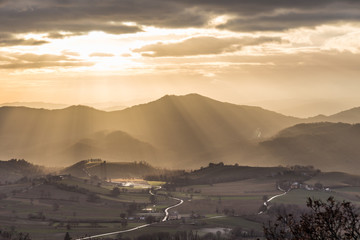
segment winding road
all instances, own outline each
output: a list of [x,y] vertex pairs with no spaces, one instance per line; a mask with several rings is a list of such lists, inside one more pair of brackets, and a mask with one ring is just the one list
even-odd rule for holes
[[[268,207],[268,203],[274,199],[278,197],[280,197],[286,195],[290,190],[290,189],[287,191],[286,191],[282,189],[278,186],[278,188],[277,186],[278,190],[282,191],[283,193],[273,196],[267,200],[263,203],[265,207]],[[263,211],[261,211],[258,213],[259,215],[263,213]]]
[[[101,234],[90,236],[85,237],[81,238],[77,238],[76,240],[90,240],[94,238],[103,237],[129,232],[135,231],[149,226],[154,224],[156,223],[152,223],[150,224],[146,224],[142,225],[129,229],[120,231],[112,232]],[[183,200],[178,198],[170,197],[171,198],[175,200],[180,201],[178,203],[169,207],[164,210],[165,214],[164,219],[163,217],[162,222],[164,222],[168,220],[169,213],[168,211],[173,208],[180,206],[184,202]],[[154,195],[156,195],[151,190],[150,188],[149,190],[149,194]],[[158,190],[162,187],[159,187],[155,190]]]
[[162,218],[162,222],[164,222],[168,220],[169,213],[168,211],[173,208],[180,206],[182,204],[183,204],[184,201],[183,200],[178,198],[170,197],[171,198],[180,202],[176,204],[165,209],[165,215],[163,219]]
[[133,231],[150,226],[151,225],[153,224],[144,224],[146,225],[141,225],[134,228],[129,229],[120,231],[113,232],[101,234],[85,237],[76,239],[77,240],[89,240],[94,238],[103,237],[104,237],[117,234],[129,232]]

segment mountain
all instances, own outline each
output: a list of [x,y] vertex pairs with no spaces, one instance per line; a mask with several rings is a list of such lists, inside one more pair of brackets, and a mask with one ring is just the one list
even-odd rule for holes
[[242,106],[221,102],[195,94],[183,96],[166,96],[156,101],[146,104],[136,106],[124,110],[110,113],[112,121],[121,122],[120,130],[124,131],[137,138],[151,144],[161,151],[167,160],[166,164],[171,166],[180,168],[184,166],[195,167],[208,164],[210,160],[233,162],[237,161],[242,158],[250,161],[247,157],[254,147],[254,144],[265,137],[271,136],[285,126],[290,126],[297,122],[298,119],[286,116],[257,107]]
[[256,151],[256,143],[275,134],[280,130],[300,122],[301,119],[286,116],[257,107],[243,106],[221,102],[195,94],[181,96],[165,96],[159,100],[118,111],[107,112],[84,106],[73,106],[63,109],[56,110],[34,109],[23,107],[0,107],[0,157],[5,158],[13,157],[24,158],[33,162],[55,166],[68,164],[76,162],[88,156],[99,157],[103,155],[117,161],[147,161],[158,166],[187,168],[198,167],[213,161],[237,162],[243,160],[245,164],[254,163],[250,156]]
[[322,122],[321,123],[299,124],[283,130],[273,138],[261,143],[260,146],[267,150],[273,157],[273,159],[279,159],[279,164],[288,165],[312,165],[326,171],[343,171],[358,174],[360,173],[358,169],[359,166],[360,150],[359,144],[360,140],[360,124],[354,124]]
[[[210,162],[240,163],[241,165],[262,166],[271,166],[278,164],[311,164],[317,167],[332,170],[330,166],[344,160],[348,166],[354,163],[358,155],[356,144],[357,138],[344,130],[350,127],[352,132],[356,127],[349,124],[334,124],[329,122],[360,122],[360,107],[329,116],[321,116],[305,119],[291,117],[257,107],[232,104],[218,101],[196,94],[182,96],[165,96],[155,101],[116,111],[108,112],[81,105],[52,110],[17,107],[0,107],[0,159],[21,158],[39,164],[50,166],[62,166],[72,164],[84,159],[97,158],[116,162],[145,161],[156,166],[175,168],[196,168],[206,165]],[[327,123],[310,124],[326,120]],[[351,138],[354,142],[346,140]]]
[[8,106],[9,107],[24,107],[33,108],[37,108],[42,109],[40,108],[47,109],[60,109],[68,107],[70,105],[65,104],[61,104],[42,102],[9,102],[11,103],[6,103],[0,104],[0,107]]
[[307,119],[310,121],[315,122],[322,122],[326,121],[331,122],[335,122],[354,123],[360,123],[360,107],[355,107],[357,108],[354,108],[347,110],[331,115],[327,116],[323,115],[319,115],[315,117]]

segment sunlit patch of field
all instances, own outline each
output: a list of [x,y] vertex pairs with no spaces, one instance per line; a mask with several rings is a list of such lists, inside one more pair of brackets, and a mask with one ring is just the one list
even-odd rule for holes
[[160,181],[147,181],[149,185],[153,186],[151,187],[156,187],[164,185],[166,182]]

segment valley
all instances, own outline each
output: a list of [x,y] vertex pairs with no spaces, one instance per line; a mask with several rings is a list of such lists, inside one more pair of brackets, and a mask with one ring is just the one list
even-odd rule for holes
[[[311,167],[249,167],[212,163],[200,169],[191,171],[153,171],[152,176],[141,172],[142,164],[118,163],[114,164],[131,167],[127,172],[131,178],[121,178],[113,182],[101,175],[105,168],[112,169],[114,163],[106,162],[104,167],[96,169],[95,163],[105,163],[94,159],[80,162],[64,169],[61,174],[51,174],[34,176],[0,185],[1,198],[0,203],[0,223],[2,232],[10,232],[14,236],[19,233],[28,234],[34,239],[63,239],[67,231],[73,239],[140,239],[161,233],[167,235],[193,234],[200,238],[212,235],[221,235],[221,239],[231,239],[236,235],[246,239],[262,238],[262,227],[265,222],[275,217],[276,213],[284,207],[294,211],[302,211],[305,207],[306,197],[313,197],[326,200],[330,196],[334,196],[338,201],[346,200],[360,205],[360,177],[343,173],[332,173],[322,172]],[[285,189],[288,194],[272,199],[270,197],[283,193],[278,189]],[[82,171],[75,172],[76,168],[80,170],[86,168],[89,175],[83,175]],[[266,207],[262,203],[270,199]],[[170,215],[165,218],[165,211]],[[145,165],[151,170],[151,165]],[[120,173],[117,177],[124,176]],[[70,170],[72,174],[65,172]]]
[[308,198],[327,200],[331,195],[338,201],[349,201],[356,206],[360,206],[360,152],[358,146],[360,139],[359,123],[360,115],[357,108],[332,115],[303,119],[287,116],[257,107],[235,105],[218,101],[195,94],[183,96],[166,96],[156,101],[113,112],[106,112],[84,106],[73,106],[63,109],[48,110],[19,107],[0,107],[0,157],[9,160],[0,162],[0,236],[4,239],[42,240],[81,239],[183,239],[262,239],[264,223],[275,220],[279,214],[290,212],[298,215],[305,211]]

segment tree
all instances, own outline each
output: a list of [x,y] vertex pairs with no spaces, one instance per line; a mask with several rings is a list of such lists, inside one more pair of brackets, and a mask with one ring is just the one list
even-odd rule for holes
[[360,239],[360,220],[357,209],[349,202],[344,201],[342,202],[336,202],[333,197],[329,197],[326,202],[319,200],[314,200],[308,197],[307,205],[309,211],[300,215],[298,219],[292,214],[280,215],[275,223],[270,222],[268,226],[264,228],[265,237],[269,240],[290,240],[301,239],[305,240],[316,239]]
[[147,224],[151,224],[151,223],[155,222],[155,217],[151,215],[147,216],[146,216],[145,220]]
[[127,219],[123,218],[125,219],[121,219],[121,225],[123,228],[127,226],[128,224],[128,223]]
[[87,199],[85,199],[89,202],[98,202],[100,201],[100,197],[98,196],[94,193],[90,193],[87,195]]
[[64,240],[71,240],[71,238],[68,232],[66,232],[66,234],[64,238]]
[[118,187],[114,187],[111,191],[110,194],[115,197],[116,197],[120,195],[120,189]]
[[156,196],[154,195],[150,195],[149,200],[150,198],[150,202],[153,204],[156,204]]
[[58,211],[60,207],[60,205],[59,204],[55,202],[55,203],[52,204],[53,211]]

